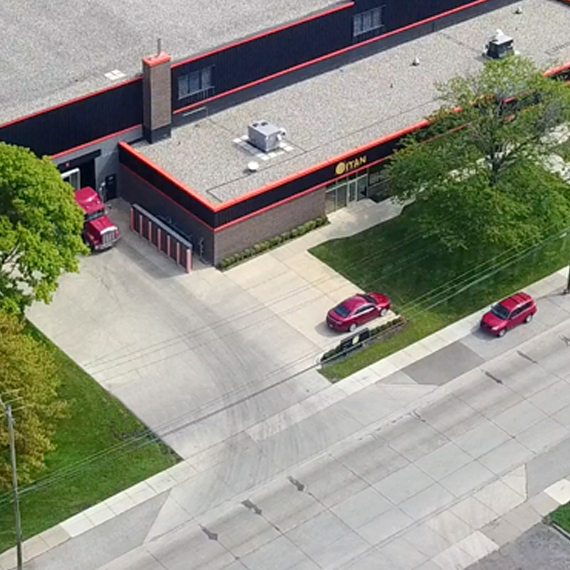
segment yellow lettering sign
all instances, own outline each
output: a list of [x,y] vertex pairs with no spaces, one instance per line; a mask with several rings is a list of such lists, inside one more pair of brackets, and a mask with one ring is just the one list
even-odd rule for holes
[[338,176],[348,173],[358,168],[359,168],[367,163],[367,159],[366,154],[362,156],[351,160],[339,162],[335,168],[335,174]]

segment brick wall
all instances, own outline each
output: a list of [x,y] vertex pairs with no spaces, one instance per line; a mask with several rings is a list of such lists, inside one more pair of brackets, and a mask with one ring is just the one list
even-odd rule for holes
[[227,256],[250,247],[255,244],[298,226],[325,213],[325,188],[323,187],[301,197],[280,205],[216,232],[215,241],[214,263],[217,263]]
[[170,219],[174,227],[191,239],[195,252],[198,256],[200,240],[203,240],[205,261],[216,264],[227,256],[252,246],[257,243],[296,227],[325,213],[325,188],[320,188],[310,193],[258,214],[215,232],[208,226],[161,194],[157,189],[121,165],[119,171],[119,195],[130,203],[137,203],[154,215],[164,219]]

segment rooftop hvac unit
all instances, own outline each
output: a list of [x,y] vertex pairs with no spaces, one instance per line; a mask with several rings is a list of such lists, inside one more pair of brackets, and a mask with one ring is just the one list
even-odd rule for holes
[[263,120],[262,120],[251,123],[248,127],[248,138],[250,143],[262,151],[267,153],[279,148],[280,142],[287,132],[283,129]]
[[501,59],[514,53],[513,42],[513,38],[506,35],[500,28],[495,34],[487,45],[486,56],[492,59]]

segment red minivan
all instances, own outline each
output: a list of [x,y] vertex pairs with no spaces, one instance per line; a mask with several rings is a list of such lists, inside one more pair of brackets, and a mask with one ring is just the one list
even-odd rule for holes
[[519,292],[503,300],[492,307],[491,310],[483,315],[480,325],[481,329],[493,335],[500,337],[504,336],[508,330],[522,323],[529,323],[537,311],[537,308],[533,299],[530,295],[524,292]]

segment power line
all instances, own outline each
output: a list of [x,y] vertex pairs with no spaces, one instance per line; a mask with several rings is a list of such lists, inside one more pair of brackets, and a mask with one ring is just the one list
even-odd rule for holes
[[[185,342],[204,335],[200,330],[194,332],[184,333],[145,347],[128,352],[115,357],[109,357],[86,363],[84,366],[92,375],[107,371],[114,366],[120,366],[137,359],[142,355],[146,357],[162,350],[166,347],[171,346],[176,342]],[[219,328],[225,329],[234,321],[243,321],[244,317],[259,313],[288,299],[293,298],[327,280],[328,276],[321,280],[317,280],[297,288],[257,308],[244,310],[237,313],[228,318],[208,323],[210,330],[215,331]],[[257,326],[274,318],[274,313],[266,317],[236,329],[218,337],[217,341],[252,327]],[[414,234],[391,249],[397,249],[422,238],[419,230]],[[215,341],[206,341],[189,347],[193,349],[201,347]],[[295,306],[295,310],[312,302],[310,299]],[[426,250],[426,246],[416,249],[418,255],[422,250]],[[187,350],[183,350],[168,357],[175,356]],[[358,265],[362,258],[354,262],[354,266]],[[428,250],[432,250],[433,244],[428,244]],[[414,263],[417,259],[412,259],[407,265]],[[375,258],[380,253],[374,253]],[[351,268],[350,264],[344,267]],[[118,364],[112,365],[113,361]]]
[[[153,430],[146,428],[138,434],[127,440],[91,456],[64,469],[60,470],[22,490],[22,494],[37,491],[43,488],[53,485],[82,471],[87,467],[99,461],[108,461],[119,458],[160,439],[154,432],[158,432],[162,438],[212,417],[220,413],[247,401],[319,366],[319,363],[315,363],[295,373],[262,388],[254,393],[245,395],[221,408],[215,409],[197,418],[187,420],[200,409],[191,410],[175,418],[169,420]],[[491,270],[461,284],[461,288],[440,298],[436,295],[430,302],[429,306],[417,310],[411,318],[416,318],[436,306],[455,296],[469,287],[486,279],[554,239],[562,237],[562,232],[555,232],[542,241],[512,255],[506,260],[502,259],[502,253],[491,259],[499,260]],[[274,376],[275,372],[306,359],[307,353],[303,357],[279,368],[271,373],[266,379]],[[250,386],[253,382],[241,386],[233,391],[229,392],[230,395],[238,395]],[[225,393],[224,397],[216,399],[208,403],[207,408],[222,402],[229,395]],[[0,498],[0,505],[7,501]],[[475,268],[464,273],[473,273]],[[487,261],[480,265],[488,265]],[[136,446],[131,449],[129,446]]]

